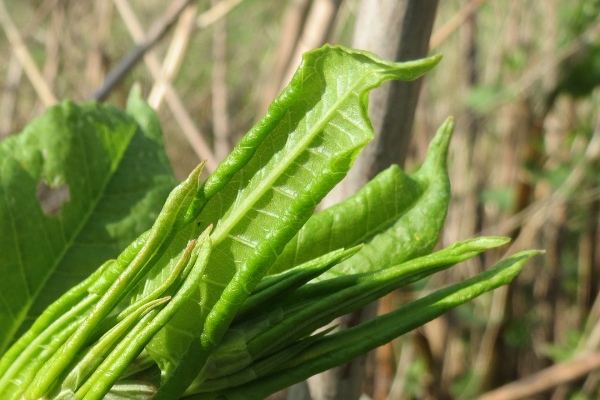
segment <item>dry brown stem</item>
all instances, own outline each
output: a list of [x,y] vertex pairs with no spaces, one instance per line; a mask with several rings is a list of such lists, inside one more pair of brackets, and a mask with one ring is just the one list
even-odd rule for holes
[[478,400],[509,400],[524,399],[553,388],[559,385],[581,377],[599,368],[600,368],[600,352],[596,352],[579,358],[554,365],[525,378],[512,382],[497,389],[488,392],[478,397]]
[[289,68],[293,53],[302,31],[311,2],[311,0],[293,0],[288,7],[285,14],[282,25],[282,30],[273,67],[269,75],[269,79],[265,82],[260,111],[261,116],[266,111],[269,105],[278,93],[282,86],[284,77]]
[[[165,87],[165,96],[168,104],[184,134],[195,152],[201,160],[206,160],[206,168],[208,172],[212,172],[218,166],[212,151],[199,130],[189,115],[177,93],[163,73],[159,58],[152,52],[148,52],[143,58],[154,80],[159,82]],[[116,6],[133,38],[138,42],[146,42],[149,40],[144,38],[144,32],[132,8],[127,0],[113,0]],[[157,36],[157,33],[148,34],[148,37]],[[188,0],[177,3],[186,2]]]
[[109,38],[110,30],[114,7],[112,2],[104,0],[95,0],[94,4],[96,25],[94,32],[92,48],[88,56],[86,68],[86,76],[90,90],[101,85],[106,72],[106,66],[104,61],[105,55],[105,51]]
[[[178,22],[162,66],[163,75],[171,82],[178,73],[190,41],[191,35],[196,29],[204,29],[217,22],[224,17],[244,0],[222,0],[196,17],[197,13],[197,5],[191,5],[184,10],[181,15]],[[159,82],[155,82],[148,98],[148,102],[154,109],[158,110],[162,104],[165,94],[165,87]]]
[[[162,66],[163,74],[168,81],[173,81],[179,70],[189,44],[192,32],[194,31],[196,23],[197,5],[191,5],[181,15],[175,30],[164,60]],[[158,110],[162,104],[165,94],[165,87],[161,82],[155,81],[148,97],[148,102],[153,109]]]
[[45,60],[42,72],[43,78],[45,82],[55,82],[59,71],[60,47],[60,40],[66,17],[64,5],[59,3],[58,7],[53,12],[51,16],[51,25],[47,32],[45,47]]
[[[227,77],[227,49],[226,44],[227,34],[225,20],[222,19],[214,23],[212,52],[213,58],[212,100],[212,111],[214,142],[214,150],[216,159],[220,161],[226,158],[232,148],[229,142],[228,92],[226,79]],[[219,5],[219,0],[212,0],[213,6]]]
[[8,12],[6,8],[3,0],[0,0],[0,23],[11,45],[13,50],[22,66],[27,76],[43,104],[48,107],[58,102],[50,87],[44,79],[27,48],[18,30]]
[[13,112],[14,114],[16,100],[18,92],[18,87],[22,76],[23,70],[22,66],[13,51],[8,64],[8,69],[3,92],[2,99],[0,102],[0,140],[1,140],[10,134],[12,130]]
[[[167,10],[164,15],[157,19],[149,30],[145,35],[140,25],[139,29],[135,29],[137,34],[134,38],[136,42],[136,47],[122,59],[120,63],[109,72],[102,87],[92,94],[89,98],[101,101],[105,99],[111,91],[144,56],[166,33],[171,26],[176,22],[182,12],[191,2],[191,0],[175,0]],[[126,16],[122,16],[127,25],[128,22],[133,23],[137,18],[130,6],[130,11]],[[121,2],[121,6],[120,13],[125,7]],[[129,30],[133,26],[128,26]]]
[[215,4],[208,10],[202,13],[198,16],[196,20],[196,24],[199,29],[203,29],[210,26],[226,16],[230,12],[237,6],[245,0],[223,0]]
[[429,46],[430,51],[436,48],[461,27],[464,23],[486,0],[472,0],[463,8],[450,19],[445,24],[439,28],[432,34]]

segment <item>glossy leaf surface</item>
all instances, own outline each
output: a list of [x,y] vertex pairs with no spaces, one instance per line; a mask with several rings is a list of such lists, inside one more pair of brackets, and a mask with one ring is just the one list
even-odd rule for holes
[[[359,308],[395,290],[475,256],[486,250],[506,244],[509,239],[496,237],[482,237],[456,243],[437,252],[377,271],[344,276],[305,285],[290,293],[282,293],[278,299],[260,308],[261,312],[233,324],[211,357],[209,367],[204,369],[202,373],[212,380],[207,380],[201,390],[209,391],[242,383],[249,377],[255,379],[262,374],[268,374],[263,369],[271,367],[271,371],[276,371],[282,359],[292,359],[297,347],[313,332],[326,325],[334,319]],[[281,360],[277,363],[262,361],[267,358]]]
[[[439,62],[439,57],[406,63],[392,63],[384,61],[369,53],[327,46],[305,54],[303,61],[290,84],[272,104],[263,120],[244,137],[233,152],[215,172],[200,192],[201,196],[212,187],[220,187],[213,197],[207,200],[199,216],[201,226],[216,225],[212,236],[214,247],[201,287],[200,312],[202,316],[201,349],[192,350],[186,357],[196,359],[196,365],[182,365],[181,369],[200,369],[214,346],[218,343],[243,303],[289,241],[309,218],[320,201],[346,173],[360,150],[374,136],[367,112],[367,93],[388,79],[415,79]],[[183,335],[172,335],[180,349],[181,342],[193,338],[193,334],[186,339]],[[182,390],[190,383],[171,383]],[[174,354],[172,347],[169,351],[175,360],[182,354]],[[167,382],[165,391],[172,391],[171,384]]]
[[541,252],[538,251],[525,251],[499,262],[496,266],[476,276],[438,291],[402,306],[391,312],[352,328],[328,335],[319,337],[293,359],[275,365],[274,360],[265,360],[263,364],[269,366],[271,373],[261,377],[251,370],[246,376],[252,376],[249,383],[228,389],[190,396],[189,400],[203,400],[214,399],[237,400],[261,399],[277,391],[325,370],[348,362],[354,358],[432,320],[445,312],[482,294],[510,282],[521,269],[527,260]]
[[392,166],[378,175],[368,183],[354,196],[311,217],[299,232],[287,245],[272,267],[271,272],[285,270],[318,255],[340,248],[366,243],[357,255],[335,267],[319,279],[348,274],[380,269],[430,252],[436,244],[444,223],[450,198],[450,185],[446,162],[447,153],[454,126],[453,119],[449,118],[439,129],[429,148],[425,162],[415,174],[407,175],[396,166]]
[[[207,399],[258,399],[318,372],[347,361],[402,334],[485,291],[509,282],[526,260],[537,252],[521,253],[478,276],[405,305],[399,309],[344,332],[319,329],[338,316],[354,310],[398,288],[421,279],[506,242],[506,238],[488,237],[466,240],[431,254],[444,222],[451,192],[445,163],[454,120],[448,119],[437,132],[422,168],[409,176],[393,165],[346,202],[313,216],[314,207],[341,180],[373,133],[367,113],[368,93],[387,79],[414,80],[439,62],[439,56],[407,63],[388,63],[367,52],[327,46],[307,53],[290,84],[273,103],[266,114],[204,183],[199,181],[202,164],[168,196],[160,213],[144,207],[173,184],[160,141],[160,128],[155,114],[135,95],[129,100],[128,114],[93,104],[79,106],[67,102],[48,113],[53,132],[44,131],[37,121],[22,134],[0,145],[0,222],[11,228],[8,235],[0,231],[0,267],[11,270],[35,260],[33,269],[16,269],[9,283],[23,285],[6,292],[20,301],[19,308],[0,295],[0,322],[6,317],[11,329],[3,345],[12,342],[15,330],[26,328],[25,314],[38,315],[50,300],[45,294],[49,283],[77,270],[77,282],[107,259],[97,271],[46,308],[29,330],[0,359],[0,397],[12,400],[44,398],[98,400],[103,398],[174,399],[186,394]],[[34,196],[40,180],[51,190],[68,188],[68,200],[46,209]],[[34,217],[22,229],[16,222],[27,215]],[[112,240],[110,246],[97,237],[100,231]],[[85,180],[78,174],[93,171],[92,179]],[[117,245],[124,249],[117,258]],[[36,290],[29,288],[35,278]]]

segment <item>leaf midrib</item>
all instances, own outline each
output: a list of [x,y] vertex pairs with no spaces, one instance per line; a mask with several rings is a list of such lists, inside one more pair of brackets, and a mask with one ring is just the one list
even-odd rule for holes
[[365,74],[352,85],[345,96],[340,96],[338,100],[331,106],[329,110],[308,132],[300,141],[286,158],[287,160],[282,164],[281,168],[276,168],[267,174],[267,178],[261,180],[263,183],[262,188],[254,191],[241,202],[238,212],[235,212],[223,221],[223,223],[217,226],[212,236],[214,246],[217,246],[221,241],[225,239],[233,228],[242,218],[265,193],[270,190],[275,182],[308,147],[308,145],[324,128],[328,122],[338,110],[339,106],[354,95],[357,88],[364,82],[365,78],[376,72],[369,72]]

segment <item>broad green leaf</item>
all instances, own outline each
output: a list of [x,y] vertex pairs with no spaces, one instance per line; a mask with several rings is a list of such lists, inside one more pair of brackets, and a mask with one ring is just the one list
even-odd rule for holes
[[[133,96],[130,102],[135,119],[112,107],[92,103],[79,106],[68,101],[53,107],[42,117],[31,123],[22,133],[9,137],[0,144],[0,265],[0,273],[4,278],[0,283],[0,353],[4,352],[17,333],[24,332],[45,307],[92,272],[107,259],[112,257],[151,225],[175,181],[163,149],[160,129],[157,124],[145,123],[152,119],[151,110]],[[64,195],[64,201],[49,208],[41,204],[36,195],[41,191]]]
[[[118,321],[111,320],[110,314],[119,310],[119,305],[130,297],[132,291],[140,282],[144,280],[148,272],[164,254],[181,228],[188,208],[198,188],[198,178],[201,172],[202,166],[198,166],[192,173],[187,180],[178,185],[169,195],[162,210],[152,228],[145,237],[144,243],[128,265],[123,266],[119,261],[123,255],[126,260],[130,255],[130,248],[125,249],[121,256],[115,262],[109,263],[103,270],[100,278],[111,283],[108,287],[101,285],[102,291],[88,289],[89,297],[99,297],[93,308],[83,316],[75,331],[61,345],[39,371],[25,393],[24,398],[41,398],[47,396],[54,386],[60,383],[60,379],[70,370],[82,350],[89,347],[95,339],[93,335],[98,332],[106,322],[113,325]],[[144,318],[153,318],[153,309]],[[188,243],[182,257],[186,257],[189,247]],[[196,290],[199,285],[195,284],[192,290]],[[173,282],[182,283],[176,278]],[[184,267],[184,273],[188,269]]]
[[484,293],[509,283],[521,269],[527,260],[541,252],[537,251],[524,251],[502,261],[490,269],[474,277],[440,290],[402,306],[391,312],[352,328],[318,338],[294,358],[282,363],[273,364],[272,360],[265,359],[264,364],[270,372],[246,384],[215,392],[189,396],[189,400],[206,400],[210,399],[241,400],[262,399],[275,392],[318,373],[350,361],[356,357],[392,340],[401,335]]
[[326,209],[312,216],[298,233],[287,245],[272,267],[269,272],[274,273],[288,269],[306,261],[310,258],[344,247],[352,246],[368,242],[372,237],[393,225],[402,214],[412,207],[422,194],[423,190],[418,182],[406,174],[397,166],[393,165],[379,174],[365,185],[358,193],[344,201]]
[[425,161],[418,171],[412,176],[423,190],[422,194],[405,213],[401,214],[395,223],[385,231],[377,235],[358,252],[355,256],[336,266],[323,275],[320,279],[326,279],[332,276],[377,270],[386,265],[394,265],[410,259],[430,253],[437,243],[446,218],[450,197],[450,183],[447,168],[447,155],[454,126],[454,118],[448,118],[439,128],[429,147]]
[[145,271],[157,260],[181,226],[188,208],[198,188],[199,167],[191,174],[189,179],[177,186],[169,196],[153,228],[137,239],[115,260],[110,260],[85,281],[68,292],[46,309],[24,336],[14,344],[0,361],[0,397],[10,399],[51,397],[71,398],[86,387],[94,389],[88,397],[101,398],[120,375],[117,371],[124,371],[143,348],[197,288],[199,279],[208,257],[206,248],[210,243],[207,230],[198,240],[190,241],[171,276],[167,277],[158,291],[152,291],[147,297],[135,299],[134,304],[126,305],[132,301],[130,292],[140,280],[145,278]]
[[[367,113],[367,96],[369,91],[389,79],[415,79],[435,65],[440,57],[405,63],[392,63],[384,61],[369,53],[326,46],[305,54],[303,61],[290,84],[270,107],[264,119],[241,141],[232,154],[216,172],[216,181],[227,181],[205,204],[199,216],[201,226],[216,225],[212,236],[214,247],[201,288],[202,297],[198,301],[203,323],[200,344],[193,341],[174,377],[166,381],[157,394],[157,399],[170,397],[182,393],[200,369],[222,336],[247,297],[281,252],[286,244],[298,231],[310,216],[318,203],[346,173],[360,150],[374,135]],[[205,190],[213,181],[209,177]]]
[[356,256],[335,267],[320,279],[338,275],[379,269],[386,265],[392,265],[430,252],[436,244],[445,219],[450,197],[450,187],[446,163],[448,148],[453,129],[453,119],[448,119],[439,129],[429,148],[425,163],[415,174],[408,176],[397,166],[392,166],[379,174],[368,183],[354,196],[311,217],[294,238],[288,243],[269,272],[275,272],[287,269],[318,255],[340,248],[367,243]]

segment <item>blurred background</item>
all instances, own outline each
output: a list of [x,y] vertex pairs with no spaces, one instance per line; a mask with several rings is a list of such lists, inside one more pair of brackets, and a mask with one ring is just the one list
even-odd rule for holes
[[[545,249],[546,255],[532,260],[512,285],[483,296],[376,351],[367,358],[362,395],[374,399],[515,399],[519,398],[600,399],[600,248],[599,244],[600,189],[600,89],[600,0],[547,0],[531,1],[483,0],[447,0],[433,3],[431,36],[425,38],[431,52],[445,55],[441,63],[421,84],[404,165],[409,172],[418,166],[438,125],[449,115],[455,116],[457,127],[449,159],[453,197],[440,247],[477,235],[501,235],[513,237],[513,245],[432,278],[426,285],[389,296],[379,306],[381,313],[421,293],[474,275],[503,256],[527,248]],[[204,158],[210,170],[263,114],[298,65],[302,52],[326,43],[350,46],[357,41],[356,22],[367,1],[351,0],[169,0],[90,0],[0,0],[0,139],[17,132],[55,102],[69,99],[79,102],[95,99],[122,107],[133,84],[137,82],[161,118],[168,153],[178,178],[183,178]]]

